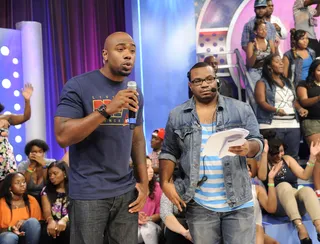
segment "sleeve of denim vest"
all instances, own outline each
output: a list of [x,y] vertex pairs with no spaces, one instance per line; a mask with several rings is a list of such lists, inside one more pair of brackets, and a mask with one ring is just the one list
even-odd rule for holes
[[246,118],[247,118],[246,124],[246,128],[249,132],[249,134],[246,139],[249,141],[252,140],[256,141],[259,143],[260,149],[256,155],[253,157],[256,158],[262,153],[264,146],[263,142],[263,138],[259,131],[259,125],[257,121],[256,117],[250,105],[246,104],[245,103],[247,113],[245,114],[247,114]]
[[165,136],[161,151],[159,158],[159,160],[163,159],[165,160],[169,160],[175,163],[176,163],[178,158],[180,158],[181,152],[179,146],[178,147],[177,136],[175,132],[174,134],[174,128],[172,124],[172,121],[173,117],[171,112],[170,114],[166,125],[165,132]]

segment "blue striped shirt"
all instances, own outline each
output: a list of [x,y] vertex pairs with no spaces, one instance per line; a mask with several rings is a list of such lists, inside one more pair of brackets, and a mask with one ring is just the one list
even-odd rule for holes
[[221,160],[217,155],[203,155],[202,153],[204,146],[209,138],[212,134],[216,133],[216,124],[214,123],[212,124],[202,124],[202,141],[200,159],[200,165],[199,180],[201,180],[205,174],[207,179],[202,186],[198,187],[195,192],[194,201],[206,208],[213,211],[220,212],[226,212],[251,207],[254,205],[253,200],[235,208],[230,208],[227,202],[226,192],[224,182],[223,168]]

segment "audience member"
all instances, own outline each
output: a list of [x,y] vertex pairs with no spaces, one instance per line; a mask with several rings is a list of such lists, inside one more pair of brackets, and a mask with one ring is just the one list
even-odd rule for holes
[[49,159],[45,158],[45,154],[49,149],[49,147],[45,141],[39,139],[35,139],[30,141],[26,144],[24,151],[28,159],[19,163],[18,167],[18,171],[24,174],[26,179],[27,187],[27,192],[38,200],[38,201],[41,206],[40,193],[44,186],[46,181],[47,172],[47,168],[55,159]]
[[2,125],[0,133],[0,190],[3,181],[7,174],[17,171],[17,167],[15,159],[13,152],[13,148],[10,143],[8,139],[8,130],[10,125],[18,125],[23,123],[30,119],[31,115],[30,99],[33,93],[33,89],[32,85],[28,83],[24,87],[22,91],[22,96],[24,97],[25,103],[24,114],[18,114],[20,115],[12,114],[1,114],[4,109],[4,105],[0,104],[0,121],[6,119],[7,123],[2,122]]
[[[245,52],[247,52],[247,47],[249,43],[249,42],[253,42],[256,36],[256,34],[254,30],[254,27],[256,20],[260,19],[265,21],[265,19],[267,11],[267,4],[266,0],[255,0],[254,7],[254,9],[256,16],[250,20],[245,25],[242,33],[241,44],[242,47]],[[266,22],[266,27],[267,33],[266,38],[269,42],[269,40],[275,41],[276,37],[276,33],[277,33],[275,28],[274,25],[269,22]]]
[[[261,153],[263,147],[257,121],[250,106],[237,100],[222,96],[215,92],[217,85],[213,68],[205,62],[199,62],[192,67],[188,73],[189,86],[194,95],[190,100],[172,110],[169,116],[166,128],[166,134],[160,157],[160,180],[163,192],[178,209],[182,212],[182,207],[186,207],[186,216],[191,235],[195,243],[220,243],[222,236],[226,243],[254,243],[254,228],[253,205],[250,179],[246,167],[246,157],[255,157]],[[225,157],[221,158],[213,153],[208,155],[203,155],[202,151],[208,138],[217,131],[233,128],[242,124],[250,133],[244,145],[236,147],[230,147],[229,151],[237,155],[233,157]],[[179,157],[181,165],[180,169],[185,175],[184,179],[178,184],[169,183]]]
[[265,18],[265,20],[273,24],[275,28],[277,33],[276,38],[274,42],[275,44],[275,48],[276,52],[278,52],[281,57],[283,56],[282,49],[281,51],[280,44],[281,40],[285,40],[287,37],[287,30],[285,26],[280,19],[280,18],[273,15],[274,7],[274,5],[273,0],[267,0],[267,10]]
[[218,61],[216,57],[214,56],[207,56],[203,61],[211,66],[212,66],[215,72],[216,78],[218,85],[218,90],[221,95],[229,97],[234,97],[233,94],[233,85],[227,81],[227,80],[221,77],[218,77]]
[[[309,44],[308,46],[316,52],[316,56],[320,56],[320,43],[317,38],[315,30],[315,27],[317,27],[317,21],[316,17],[320,16],[320,0],[296,0],[293,7],[293,13],[294,17],[295,27],[297,29],[303,30],[307,32],[309,40]],[[311,6],[315,4],[317,4],[316,9]]]
[[68,211],[69,200],[68,197],[68,168],[67,164],[63,161],[57,161],[50,164],[47,174],[48,181],[46,185],[43,189],[41,193],[41,197],[43,213],[43,216],[47,224],[44,228],[44,232],[42,236],[42,242],[48,244],[69,244],[70,240],[70,233]]
[[39,221],[41,218],[41,210],[37,200],[33,197],[27,194],[26,189],[26,181],[23,174],[17,172],[8,174],[4,180],[3,188],[0,194],[0,239],[0,243],[7,244],[15,244],[22,243],[19,241],[23,240],[23,243],[38,244],[40,236],[41,229]]
[[159,168],[159,157],[161,150],[162,145],[165,134],[165,130],[163,128],[159,128],[159,129],[154,130],[152,134],[151,143],[152,152],[149,155],[150,160],[151,158],[152,163],[152,167],[157,178],[158,180]]
[[159,238],[159,234],[161,233],[161,229],[158,224],[160,220],[160,203],[162,191],[159,184],[154,176],[151,159],[147,157],[146,162],[147,160],[147,168],[149,184],[149,192],[147,200],[143,208],[139,213],[139,217],[138,224],[139,222],[138,235],[138,242],[148,244],[158,244]]
[[290,29],[291,37],[291,49],[285,53],[283,58],[284,66],[284,76],[290,79],[293,84],[294,84],[295,88],[301,80],[305,80],[308,74],[309,68],[311,64],[315,57],[315,51],[307,47],[309,42],[308,37],[306,31],[302,30]]
[[[302,122],[302,130],[307,142],[308,142],[309,146],[313,140],[314,143],[320,141],[320,58],[313,61],[310,67],[308,76],[306,81],[301,81],[297,88],[297,95],[302,106],[309,111],[308,115]],[[316,192],[318,197],[320,197],[320,159],[318,156],[317,162],[314,169],[313,176],[314,184]]]
[[[302,222],[301,216],[304,215],[306,210],[310,216],[318,234],[318,238],[320,242],[320,206],[316,195],[312,188],[305,186],[299,189],[297,179],[307,180],[311,177],[316,159],[316,157],[320,151],[320,142],[314,143],[312,142],[310,146],[310,157],[305,169],[302,168],[295,159],[290,156],[285,154],[285,147],[283,142],[279,139],[275,137],[275,133],[271,131],[264,133],[264,137],[269,140],[265,143],[265,148],[259,163],[258,177],[264,184],[268,192],[272,188],[276,187],[277,197],[278,201],[275,216],[288,216],[297,228],[299,238],[303,244],[312,243],[306,228]],[[268,175],[272,167],[281,163],[281,169],[274,179],[274,184],[268,184]]]
[[160,205],[160,216],[162,220],[165,225],[164,234],[166,244],[177,244],[175,243],[184,244],[188,244],[192,243],[192,238],[189,230],[187,224],[184,214],[185,213],[179,213],[179,212],[176,206],[167,198],[165,194],[162,194]]
[[[276,211],[277,207],[277,199],[276,192],[274,187],[270,187],[270,188],[267,194],[266,190],[262,186],[252,184],[252,192],[254,203],[254,214],[256,226],[256,244],[279,244],[278,242],[266,234],[264,232],[262,221],[262,212],[260,206],[268,212],[272,214]],[[281,164],[276,165],[278,166],[273,166],[268,175],[268,185],[274,185],[274,178],[277,174],[281,168]],[[252,177],[251,164],[247,164],[250,177]]]
[[284,141],[284,142],[288,147],[287,154],[298,160],[298,155],[300,144],[300,127],[298,115],[296,115],[296,111],[299,111],[300,116],[303,117],[307,116],[308,111],[301,107],[295,96],[295,89],[287,78],[283,77],[284,65],[280,56],[275,54],[266,58],[263,68],[263,72],[262,79],[257,84],[255,88],[255,99],[258,105],[256,116],[261,130],[272,129],[276,131],[277,137]]
[[249,70],[250,77],[255,85],[257,81],[261,79],[262,73],[262,68],[265,58],[271,54],[274,54],[275,52],[274,44],[272,40],[267,40],[266,38],[267,32],[266,28],[266,24],[264,20],[259,19],[255,21],[254,27],[254,31],[256,35],[256,37],[253,41],[248,43],[247,50],[247,65],[250,69]]

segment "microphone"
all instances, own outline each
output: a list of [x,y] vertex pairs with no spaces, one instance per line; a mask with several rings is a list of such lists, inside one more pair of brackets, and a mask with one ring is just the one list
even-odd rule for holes
[[217,90],[217,89],[213,87],[211,90],[211,92],[216,92]]
[[[130,130],[133,130],[135,128],[136,122],[136,113],[130,110],[129,111],[129,126]],[[133,90],[136,91],[137,89],[137,85],[135,81],[129,81],[127,84],[127,89]]]

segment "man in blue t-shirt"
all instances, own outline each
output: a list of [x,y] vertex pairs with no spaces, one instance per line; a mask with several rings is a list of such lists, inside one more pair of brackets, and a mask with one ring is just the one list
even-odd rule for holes
[[[104,66],[100,69],[80,75],[69,80],[63,88],[55,119],[55,134],[60,147],[70,146],[69,155],[70,164],[69,181],[70,212],[71,244],[106,243],[137,243],[138,223],[138,217],[137,212],[142,209],[147,198],[148,182],[145,160],[145,142],[142,121],[143,97],[138,91],[127,89],[127,83],[124,79],[131,73],[135,60],[135,54],[136,48],[131,36],[123,32],[116,32],[107,37],[102,54],[104,61]],[[129,126],[129,110],[137,113],[136,126],[132,131]],[[129,166],[130,155],[135,166],[138,183],[136,183],[132,170]]]

